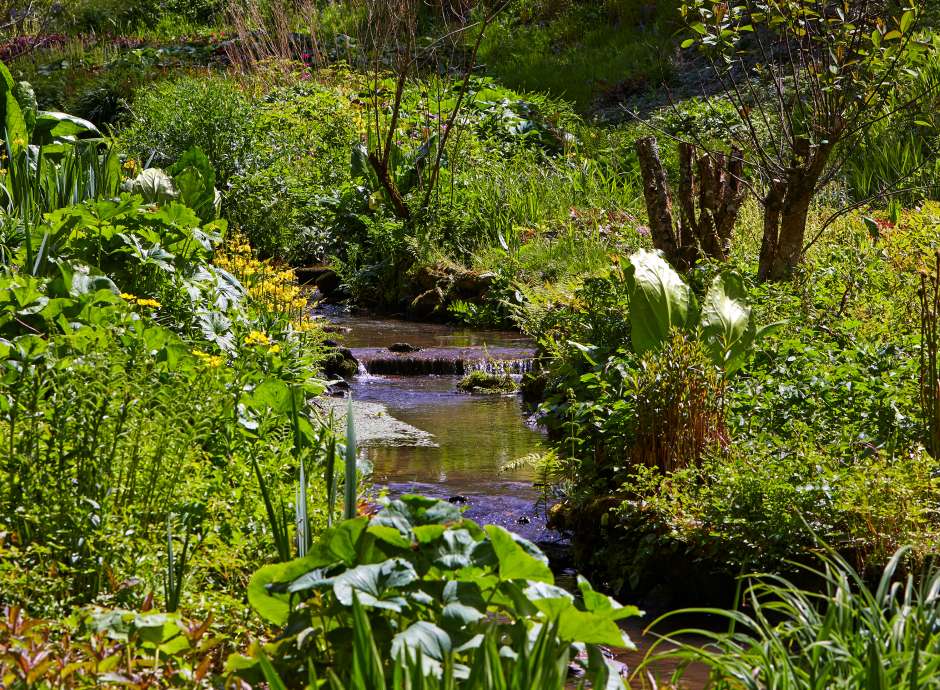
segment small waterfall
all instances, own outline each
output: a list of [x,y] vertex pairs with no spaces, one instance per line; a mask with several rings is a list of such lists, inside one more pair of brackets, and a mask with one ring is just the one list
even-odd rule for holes
[[361,381],[380,380],[382,376],[370,373],[363,361],[357,359],[357,371],[356,378]]
[[391,352],[384,348],[353,348],[352,353],[358,363],[359,377],[370,375],[399,376],[443,375],[462,376],[477,370],[497,375],[522,375],[533,368],[533,351],[528,348],[489,348],[476,346],[461,348],[428,348],[413,352],[403,353]]
[[468,363],[467,367],[468,371],[481,371],[488,374],[495,375],[512,375],[521,376],[531,371],[533,367],[533,360],[530,358],[522,358],[518,359],[486,359]]

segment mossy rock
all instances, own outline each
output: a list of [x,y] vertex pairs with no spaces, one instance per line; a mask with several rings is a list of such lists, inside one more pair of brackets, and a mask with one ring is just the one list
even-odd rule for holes
[[340,378],[353,378],[358,372],[358,363],[348,348],[331,348],[322,361],[323,372],[328,376]]
[[458,384],[458,389],[464,392],[475,394],[496,394],[511,393],[516,391],[517,387],[515,382],[509,374],[495,374],[482,371],[474,371],[464,376]]

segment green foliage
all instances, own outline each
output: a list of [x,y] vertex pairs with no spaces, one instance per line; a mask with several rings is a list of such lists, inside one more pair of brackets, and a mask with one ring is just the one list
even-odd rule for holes
[[[630,346],[634,320],[628,284],[618,269],[588,280],[570,294],[557,289],[533,296],[521,321],[553,359],[548,373],[544,419],[567,459],[563,461],[569,500],[559,519],[579,534],[579,553],[606,572],[613,586],[652,587],[661,569],[695,561],[699,573],[736,574],[741,567],[779,570],[813,545],[798,514],[857,563],[875,563],[903,543],[913,543],[920,554],[931,544],[930,514],[934,493],[929,480],[930,461],[918,447],[921,435],[917,409],[916,268],[938,245],[936,210],[930,205],[900,215],[897,224],[879,220],[876,245],[859,218],[846,225],[840,243],[828,238],[810,257],[807,273],[792,285],[751,287],[728,274],[716,277],[700,271],[689,277],[695,293],[708,292],[699,309],[705,351],[691,357],[687,346],[675,342],[640,359]],[[715,431],[689,468],[670,466],[643,449],[670,447],[687,418]],[[753,356],[736,358],[735,336],[750,332],[753,323],[785,322],[748,347]],[[715,363],[727,361],[735,375],[722,382],[709,382]],[[714,391],[715,406],[689,404],[701,386]],[[666,414],[672,408],[686,410],[684,416]],[[648,444],[658,433],[660,446]],[[651,475],[644,464],[660,468]]]
[[472,393],[514,393],[517,387],[515,382],[509,374],[492,373],[484,370],[473,371],[462,378],[458,384],[458,389],[465,392]]
[[214,25],[226,6],[219,0],[105,0],[79,0],[74,8],[69,8],[74,24],[65,28],[70,31],[97,32],[107,34],[119,32],[132,32],[155,27],[159,23],[173,17],[177,21]]
[[673,680],[682,675],[691,660],[708,668],[712,687],[719,688],[839,688],[862,687],[871,688],[936,687],[940,660],[936,627],[938,575],[935,568],[905,573],[904,564],[909,554],[905,548],[894,553],[874,585],[827,546],[816,563],[800,567],[800,572],[817,586],[810,590],[791,580],[758,575],[748,579],[742,598],[748,607],[729,611],[696,608],[695,613],[714,615],[728,623],[728,632],[683,629],[708,642],[704,647],[675,640],[678,648],[654,656],[681,661]]
[[225,196],[224,213],[264,255],[301,260],[320,258],[334,249],[337,241],[328,222],[323,219],[318,200],[349,178],[349,146],[355,137],[351,104],[333,88],[306,84],[277,88],[257,98],[246,93],[233,78],[216,76],[180,78],[140,92],[136,98],[133,118],[122,134],[122,141],[143,160],[168,168],[194,147],[204,151],[216,173]]
[[667,2],[638,3],[627,0],[609,0],[601,3],[526,2],[510,9],[489,32],[481,48],[481,58],[492,74],[514,88],[545,91],[556,97],[573,101],[582,112],[588,110],[597,102],[635,94],[656,87],[673,75],[673,68],[669,58],[673,43],[672,35],[675,19],[675,4]]
[[880,105],[884,116],[865,131],[863,139],[848,153],[845,173],[847,184],[854,199],[863,200],[876,196],[885,188],[900,179],[900,186],[905,192],[892,197],[893,202],[915,203],[924,198],[940,199],[940,172],[936,155],[940,141],[940,119],[937,114],[940,103],[940,36],[928,36],[923,40],[928,48],[921,53],[911,56],[909,69],[899,79],[898,89],[888,94]]
[[121,133],[122,144],[141,160],[149,164],[167,168],[181,158],[186,151],[197,148],[205,152],[223,188],[235,176],[243,172],[249,165],[255,121],[249,98],[233,80],[221,76],[201,75],[169,80],[147,88],[136,96],[133,119]]
[[117,609],[84,611],[55,622],[34,619],[17,607],[5,607],[0,622],[0,675],[6,687],[18,690],[49,684],[62,688],[83,688],[111,684],[119,677],[141,685],[157,683],[162,687],[185,688],[208,687],[213,651],[223,640],[210,621],[201,623],[184,619],[177,615],[148,610],[140,612]]
[[[431,626],[412,627],[415,633],[406,637],[388,672],[383,669],[372,628],[362,606],[354,599],[353,635],[354,645],[352,668],[348,682],[344,682],[333,671],[329,672],[330,687],[336,690],[402,690],[411,687],[423,687],[429,690],[461,688],[465,690],[507,690],[511,688],[539,688],[560,690],[572,686],[568,678],[572,647],[557,638],[557,625],[542,625],[535,636],[520,640],[518,648],[510,648],[497,628],[487,628],[473,647],[464,651],[468,664],[456,664],[449,657],[440,669],[434,661],[436,657],[451,655],[444,637],[435,635]],[[622,687],[622,681],[596,657],[590,660],[594,667],[589,674],[592,687]],[[260,649],[257,658],[265,679],[274,689],[288,687]],[[582,690],[588,680],[584,677],[575,687]],[[311,672],[310,683],[315,682],[315,674]]]
[[[560,650],[571,644],[630,646],[630,642],[616,625],[616,621],[639,613],[634,607],[624,607],[593,590],[584,578],[579,579],[580,600],[555,585],[547,560],[534,545],[494,525],[483,528],[461,517],[459,509],[446,502],[412,495],[386,502],[376,516],[350,519],[325,532],[305,558],[262,568],[253,576],[248,592],[250,602],[261,616],[285,629],[281,638],[266,649],[288,685],[293,686],[311,663],[321,676],[327,670],[359,687],[365,674],[373,678],[364,687],[380,687],[377,679],[388,678],[386,667],[404,654],[411,657],[420,650],[424,673],[440,678],[446,671],[473,677],[472,662],[487,634],[493,641],[507,636],[515,653],[521,656],[538,628],[555,626],[552,638],[542,642]],[[588,665],[595,674],[604,662],[592,651]],[[365,610],[370,611],[369,630],[362,629]],[[241,673],[250,675],[251,670],[242,666]],[[545,666],[536,662],[533,672]]]
[[[622,501],[612,508],[604,528],[583,546],[598,548],[613,538],[618,546],[604,553],[613,585],[644,589],[654,584],[660,569],[668,564],[682,572],[692,561],[701,577],[731,578],[743,571],[793,572],[793,560],[802,562],[815,544],[813,533],[828,540],[863,571],[880,566],[900,545],[913,544],[918,561],[927,557],[936,534],[932,522],[935,511],[929,457],[922,453],[907,458],[874,453],[849,463],[826,454],[805,441],[790,439],[773,447],[744,443],[710,455],[700,465],[669,474],[639,469],[623,477]],[[707,599],[707,585],[700,590],[683,592],[677,588],[671,593],[682,601]]]

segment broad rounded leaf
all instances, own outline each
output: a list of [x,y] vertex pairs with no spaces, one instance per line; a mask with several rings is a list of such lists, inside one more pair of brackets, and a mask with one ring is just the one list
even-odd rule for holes
[[337,576],[334,581],[333,590],[338,601],[345,606],[352,606],[354,591],[362,606],[401,611],[406,605],[406,600],[396,591],[418,579],[416,571],[410,563],[401,559],[391,559],[380,563],[357,566]]
[[626,270],[630,299],[631,338],[634,350],[638,355],[657,348],[666,341],[672,328],[687,328],[695,310],[694,299],[690,289],[659,252],[642,250],[630,256],[630,263]]
[[451,640],[446,631],[431,623],[424,621],[420,621],[413,624],[392,639],[392,657],[397,658],[406,653],[413,659],[419,649],[423,656],[438,661],[443,661],[450,652],[452,647]]
[[[548,565],[547,559],[532,544],[496,525],[487,525],[484,529],[490,540],[497,559],[499,576],[504,580],[524,579],[554,584],[554,577]],[[533,548],[535,553],[541,554],[541,558],[536,557],[533,553]],[[524,548],[521,542],[525,542],[529,548]]]

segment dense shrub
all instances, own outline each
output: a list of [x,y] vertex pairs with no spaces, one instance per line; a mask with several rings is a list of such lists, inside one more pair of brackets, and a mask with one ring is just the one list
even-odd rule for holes
[[95,32],[109,34],[124,31],[131,32],[154,28],[162,22],[174,20],[199,24],[216,24],[226,5],[222,0],[81,0],[72,8],[68,8],[68,14],[72,22],[62,27],[68,31]]
[[122,143],[143,162],[166,168],[190,148],[198,147],[209,157],[221,185],[226,185],[234,177],[249,169],[257,118],[250,99],[233,79],[209,74],[187,76],[150,86],[137,95],[129,125],[121,131]]
[[[627,293],[616,272],[587,280],[571,294],[545,292],[521,312],[522,322],[554,358],[548,367],[545,418],[567,456],[568,505],[557,514],[560,523],[577,530],[579,554],[604,570],[613,585],[647,589],[656,584],[659,568],[697,568],[706,584],[708,572],[727,581],[741,569],[787,569],[786,559],[799,559],[814,543],[813,529],[862,569],[878,562],[902,544],[912,543],[918,557],[924,557],[933,538],[929,522],[937,499],[930,478],[934,462],[922,451],[917,391],[918,361],[916,298],[918,266],[937,248],[939,226],[933,204],[889,220],[856,217],[841,227],[841,242],[827,241],[812,250],[806,272],[789,285],[747,287],[757,323],[784,322],[777,332],[759,345],[740,371],[717,387],[718,434],[697,462],[678,470],[642,461],[645,444],[667,444],[683,426],[667,422],[666,404],[675,397],[671,381],[678,380],[685,396],[695,388],[688,380],[702,367],[664,349],[658,365],[635,356],[628,345],[632,337]],[[717,596],[705,584],[692,594],[707,598]],[[698,286],[709,270],[691,280]],[[644,414],[643,400],[654,402]]]
[[203,76],[181,78],[144,91],[136,100],[130,124],[122,133],[122,140],[145,161],[161,166],[173,161],[192,145],[202,148],[215,166],[225,198],[225,213],[262,254],[300,261],[323,257],[336,243],[321,219],[319,200],[349,178],[349,151],[356,136],[352,109],[347,98],[333,89],[302,83],[292,88],[278,88],[259,98],[246,93],[232,78]]

